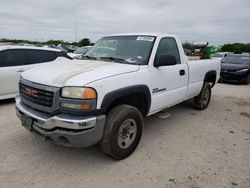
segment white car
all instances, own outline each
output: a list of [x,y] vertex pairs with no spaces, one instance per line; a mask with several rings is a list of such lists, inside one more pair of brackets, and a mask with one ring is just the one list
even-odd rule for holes
[[143,117],[149,116],[191,98],[194,98],[194,106],[201,111],[208,107],[211,97],[211,89],[217,82],[220,76],[221,63],[218,59],[206,60],[188,61],[184,53],[181,42],[175,35],[159,34],[135,33],[106,36],[101,39],[84,55],[82,60],[55,62],[47,66],[43,66],[24,72],[20,81],[20,95],[16,97],[17,116],[21,119],[22,125],[30,131],[60,145],[74,147],[85,147],[99,143],[101,151],[113,158],[119,160],[129,156],[138,146],[143,130]]
[[229,52],[218,52],[216,53],[211,55],[211,59],[220,59],[220,60],[224,58]]
[[77,50],[75,50],[75,51],[71,53],[66,53],[72,58],[81,58],[81,56],[87,52],[92,46],[85,46],[77,48]]
[[23,72],[37,65],[45,62],[49,62],[54,60],[60,56],[70,58],[67,54],[57,49],[40,47],[28,46],[0,46],[0,100],[15,97],[18,92],[18,83],[20,76],[21,72]]

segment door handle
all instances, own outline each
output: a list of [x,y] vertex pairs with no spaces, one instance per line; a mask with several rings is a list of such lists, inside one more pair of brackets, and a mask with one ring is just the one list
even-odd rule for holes
[[24,72],[26,70],[21,68],[16,72]]
[[180,76],[186,75],[185,74],[185,70],[180,70],[179,72]]

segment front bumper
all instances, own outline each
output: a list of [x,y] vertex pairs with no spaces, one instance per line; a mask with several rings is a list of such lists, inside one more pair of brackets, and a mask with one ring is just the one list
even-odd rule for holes
[[244,82],[248,79],[249,73],[247,72],[223,72],[222,70],[221,75],[221,80],[224,81],[233,82],[237,82],[239,83]]
[[[45,138],[45,140],[48,140],[60,145],[79,148],[86,147],[93,145],[97,143],[101,140],[105,123],[105,115],[101,115],[96,117],[90,116],[92,117],[86,117],[72,116],[64,114],[61,114],[51,117],[45,114],[31,109],[22,104],[19,95],[16,98],[16,111],[17,115],[20,119],[22,121],[22,125],[26,127],[30,131],[39,135]],[[27,127],[27,118],[30,121]]]

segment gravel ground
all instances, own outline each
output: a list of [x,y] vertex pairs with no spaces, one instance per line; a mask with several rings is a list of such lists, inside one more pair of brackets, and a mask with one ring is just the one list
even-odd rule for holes
[[218,84],[213,90],[212,102],[206,111],[193,110],[190,100],[167,110],[172,115],[166,119],[160,119],[154,116],[145,118],[145,126],[142,140],[134,154],[124,160],[117,162],[103,155],[96,146],[84,149],[65,148],[48,143],[25,130],[21,125],[15,114],[14,100],[0,101],[0,126],[1,130],[0,143],[0,187],[100,187],[104,188],[117,187],[171,187],[182,188],[207,187],[216,188],[231,187],[250,188],[250,86],[242,85],[234,85]]

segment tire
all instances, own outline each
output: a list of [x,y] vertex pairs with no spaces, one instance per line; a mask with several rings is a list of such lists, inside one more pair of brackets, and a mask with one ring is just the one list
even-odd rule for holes
[[249,74],[245,82],[246,85],[247,83],[247,86],[250,82],[250,74]]
[[205,81],[202,89],[199,95],[195,97],[194,98],[194,104],[195,108],[199,110],[203,110],[207,108],[209,104],[211,97],[211,87],[210,83],[206,82]]
[[99,144],[100,148],[102,152],[116,160],[120,160],[125,158],[132,154],[138,145],[140,141],[142,133],[143,127],[143,118],[139,110],[132,106],[126,105],[120,105],[113,108],[107,115],[106,124],[104,130],[103,137]]

